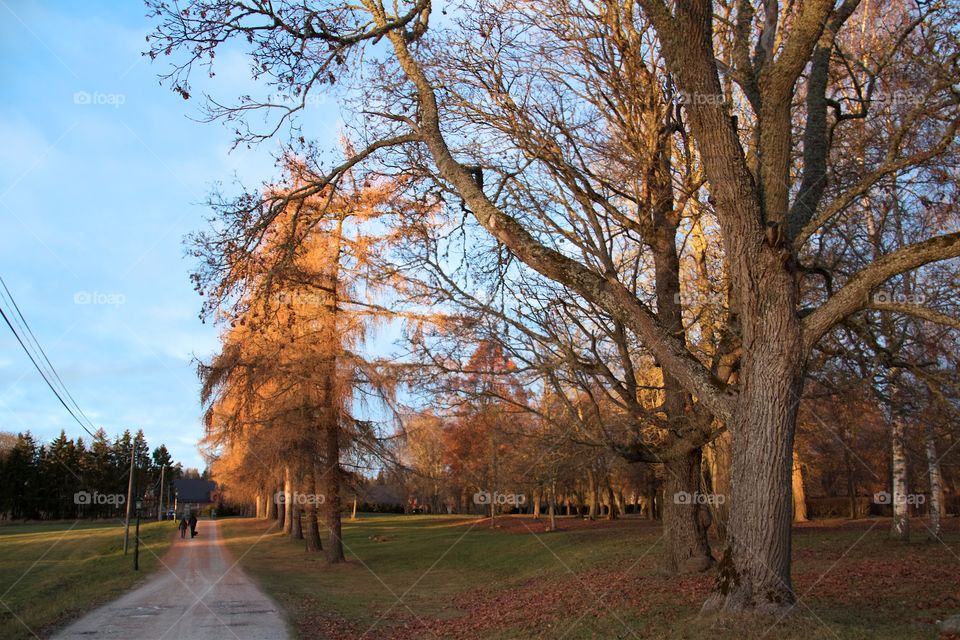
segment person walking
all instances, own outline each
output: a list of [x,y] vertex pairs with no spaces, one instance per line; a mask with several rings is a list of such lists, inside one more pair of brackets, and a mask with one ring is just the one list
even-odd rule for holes
[[196,529],[197,523],[197,518],[195,514],[191,512],[189,520],[189,525],[191,533],[191,538],[195,537],[198,533]]
[[184,514],[179,523],[180,535],[182,539],[185,538],[186,531],[188,527],[188,523],[186,514]]

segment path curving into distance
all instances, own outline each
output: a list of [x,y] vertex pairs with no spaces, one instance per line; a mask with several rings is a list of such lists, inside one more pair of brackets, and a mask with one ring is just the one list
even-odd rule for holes
[[198,538],[182,540],[177,537],[171,551],[163,559],[164,565],[144,583],[117,599],[92,611],[53,636],[54,640],[98,640],[102,639],[169,640],[285,640],[291,638],[279,609],[241,570],[224,548],[218,521],[204,520],[198,524]]

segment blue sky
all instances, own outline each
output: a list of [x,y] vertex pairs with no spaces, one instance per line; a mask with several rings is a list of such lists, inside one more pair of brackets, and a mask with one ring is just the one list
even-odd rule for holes
[[[165,63],[141,56],[151,25],[140,2],[39,2],[0,0],[0,185],[0,272],[45,350],[84,412],[112,435],[126,429],[143,428],[152,447],[164,442],[185,466],[203,466],[195,443],[202,433],[193,356],[205,357],[217,348],[215,328],[197,319],[201,301],[189,283],[190,259],[184,257],[183,236],[204,226],[208,212],[201,204],[212,185],[221,180],[228,190],[235,175],[249,185],[275,176],[271,145],[232,151],[229,131],[221,125],[198,123],[200,101],[186,101],[159,84],[157,76]],[[47,441],[64,428],[71,437],[85,435],[49,391],[5,325],[0,325],[0,431],[30,431]],[[250,90],[244,56],[228,52],[218,57],[217,78],[194,86],[227,100]],[[335,101],[320,101],[306,115],[311,130],[334,141],[339,127]]]

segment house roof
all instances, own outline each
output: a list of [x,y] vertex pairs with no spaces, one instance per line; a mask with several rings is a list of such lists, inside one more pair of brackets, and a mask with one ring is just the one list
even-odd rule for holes
[[212,481],[193,479],[181,479],[174,481],[174,486],[178,502],[185,503],[213,503],[213,492],[216,491],[216,483]]
[[397,505],[402,505],[406,503],[406,498],[407,494],[404,488],[396,485],[373,485],[360,489],[358,492],[361,500],[368,503],[373,503]]

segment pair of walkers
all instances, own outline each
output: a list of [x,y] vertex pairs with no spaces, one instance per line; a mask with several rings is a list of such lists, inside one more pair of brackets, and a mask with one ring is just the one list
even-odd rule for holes
[[195,514],[191,513],[190,512],[189,519],[186,514],[180,520],[179,526],[181,538],[185,538],[186,531],[189,526],[191,538],[195,537],[198,533],[196,529],[197,523],[197,519]]

